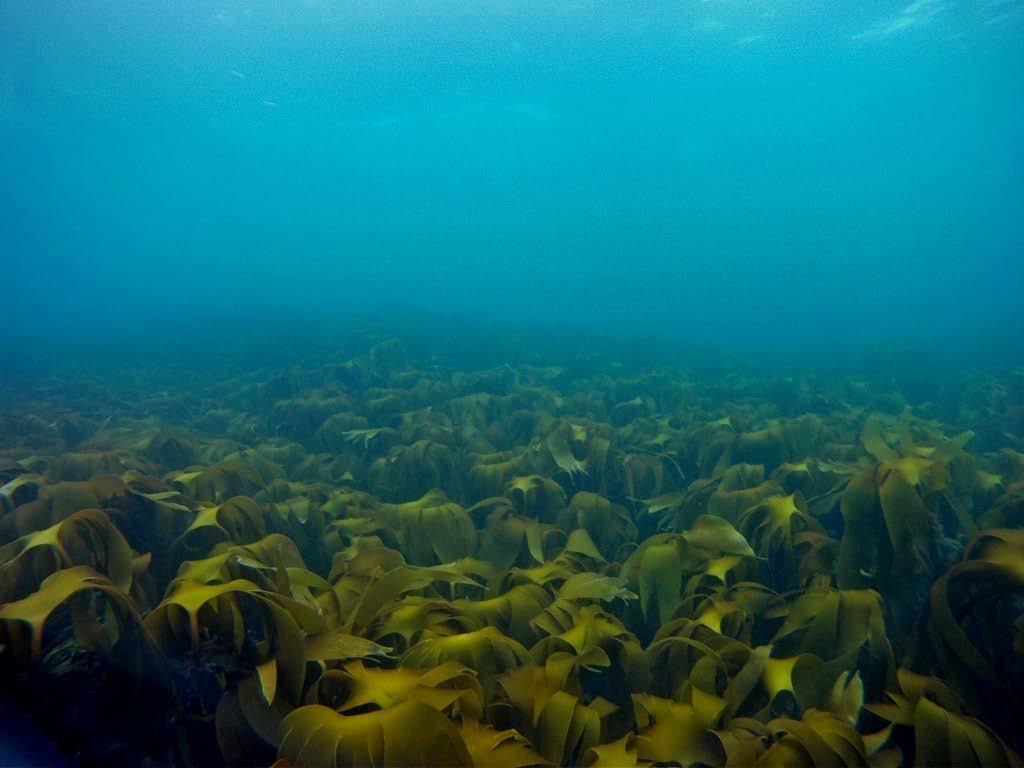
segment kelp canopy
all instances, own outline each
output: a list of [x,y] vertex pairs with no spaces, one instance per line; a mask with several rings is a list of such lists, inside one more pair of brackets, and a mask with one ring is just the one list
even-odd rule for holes
[[1017,707],[1024,674],[1024,372],[963,375],[911,400],[882,379],[702,376],[662,367],[628,375],[616,366],[593,366],[587,374],[529,365],[466,371],[411,360],[393,339],[343,362],[183,378],[167,389],[87,380],[26,391],[0,421],[0,671],[3,694],[81,765],[279,766],[495,766],[790,765],[803,766],[1017,765],[1023,744]]

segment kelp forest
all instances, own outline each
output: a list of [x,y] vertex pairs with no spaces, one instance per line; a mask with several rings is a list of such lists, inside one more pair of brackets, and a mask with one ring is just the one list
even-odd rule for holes
[[397,339],[375,339],[359,352],[269,368],[181,370],[156,387],[145,374],[43,378],[9,389],[0,419],[0,689],[8,729],[33,734],[68,765],[305,768],[428,766],[468,768],[703,766],[863,767],[1021,765],[1024,674],[1024,370],[943,372],[921,387],[903,387],[887,376],[696,374],[683,365],[625,367],[605,358],[582,369],[553,360],[473,368],[413,354]]

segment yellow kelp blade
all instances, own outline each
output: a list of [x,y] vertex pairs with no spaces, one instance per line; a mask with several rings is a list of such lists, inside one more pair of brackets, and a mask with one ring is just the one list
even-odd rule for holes
[[408,701],[387,709],[358,715],[342,715],[324,706],[309,705],[298,708],[282,720],[279,757],[287,759],[297,768],[338,768],[357,765],[387,766],[391,768],[421,768],[428,765],[445,766],[449,768],[473,768],[473,760],[455,725],[435,709],[420,702]]

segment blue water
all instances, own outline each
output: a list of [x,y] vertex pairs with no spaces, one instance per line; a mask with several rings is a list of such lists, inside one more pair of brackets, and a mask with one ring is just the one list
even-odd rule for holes
[[743,354],[920,344],[1015,354],[1024,278],[1024,3],[1020,0],[924,0],[843,4],[796,2],[511,2],[260,2],[5,0],[0,4],[0,251],[6,343],[30,339],[37,350],[75,337],[93,345],[131,329],[166,340],[174,326],[230,320],[256,333],[296,318],[344,324],[346,317],[440,317],[498,328],[567,329],[686,340]]

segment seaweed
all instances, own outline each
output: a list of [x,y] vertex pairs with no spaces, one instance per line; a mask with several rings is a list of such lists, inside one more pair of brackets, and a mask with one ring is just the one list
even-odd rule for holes
[[573,369],[525,365],[465,371],[421,360],[392,338],[351,359],[195,377],[157,395],[127,388],[111,418],[79,416],[71,405],[114,402],[107,391],[47,389],[0,423],[5,445],[0,484],[0,666],[9,696],[34,715],[57,745],[85,765],[276,766],[429,765],[528,768],[543,766],[744,765],[858,766],[1018,764],[1022,742],[1012,704],[1024,681],[1024,467],[1012,404],[994,372],[940,385],[949,407],[937,408],[877,380],[694,374],[665,367],[635,374],[595,358]]

